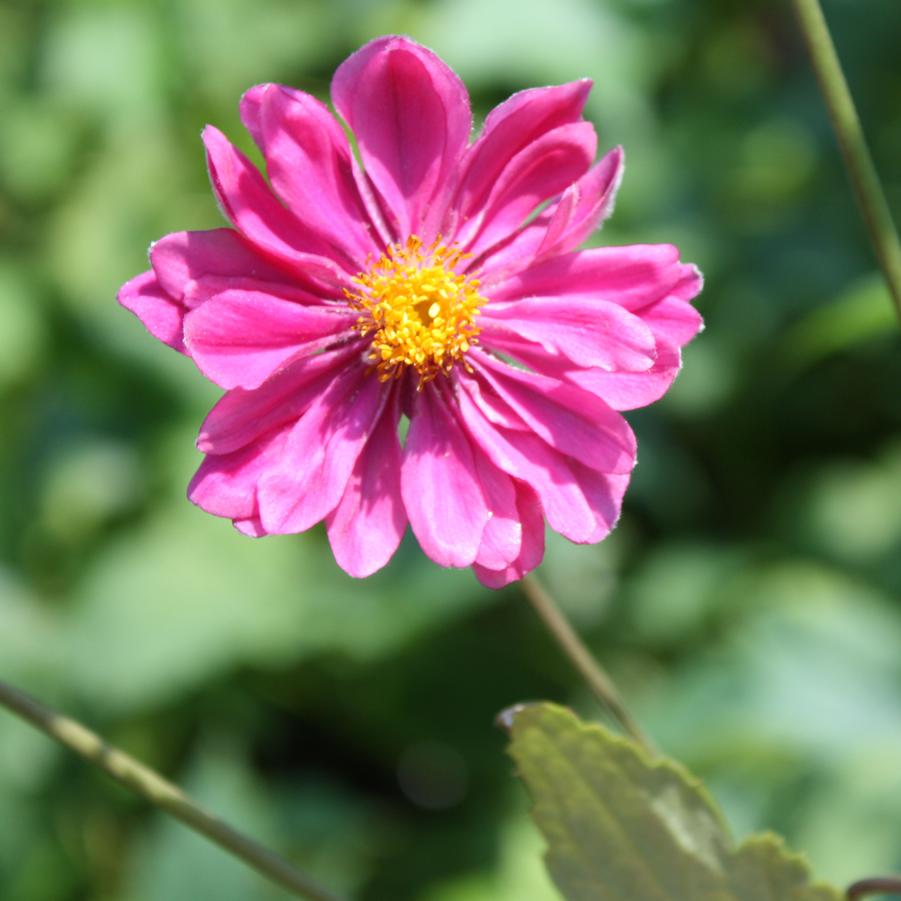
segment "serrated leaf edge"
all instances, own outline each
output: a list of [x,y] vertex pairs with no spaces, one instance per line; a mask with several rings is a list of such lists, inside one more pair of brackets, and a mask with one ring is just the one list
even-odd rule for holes
[[[549,702],[530,702],[516,705],[505,712],[504,726],[512,738],[506,750],[516,765],[516,774],[524,784],[532,800],[530,816],[540,833],[544,834],[536,815],[537,803],[526,780],[521,772],[514,748],[517,735],[527,728],[529,720],[538,715],[550,715],[565,722],[566,727],[581,733],[595,733],[606,742],[629,754],[651,771],[671,774],[696,792],[722,831],[727,853],[733,858],[756,845],[770,848],[788,864],[798,867],[807,882],[805,888],[832,896],[838,901],[843,897],[839,890],[825,882],[814,881],[810,863],[806,856],[789,848],[783,837],[769,830],[749,835],[737,844],[721,810],[702,781],[679,762],[663,756],[654,756],[630,738],[614,733],[601,724],[584,722],[569,708]],[[546,847],[545,860],[551,851],[550,847]]]

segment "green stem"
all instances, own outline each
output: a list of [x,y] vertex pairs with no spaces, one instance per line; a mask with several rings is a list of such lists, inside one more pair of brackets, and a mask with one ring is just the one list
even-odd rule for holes
[[848,901],[855,901],[870,895],[892,893],[897,894],[901,893],[901,877],[875,877],[858,881],[848,888],[847,893]]
[[79,723],[53,711],[20,690],[0,681],[0,704],[149,802],[165,811],[294,895],[314,901],[338,901],[337,897],[298,871],[282,858],[252,840],[202,808],[174,785],[123,752],[107,744],[97,735]]
[[839,61],[819,0],[792,0],[804,39],[837,136],[848,172],[873,245],[896,308],[897,315],[901,318],[901,243],[881,184],[870,154],[858,115]]
[[602,705],[606,707],[627,733],[651,753],[656,753],[652,744],[626,706],[613,680],[591,654],[550,594],[533,574],[528,574],[520,583],[527,598],[562,651]]

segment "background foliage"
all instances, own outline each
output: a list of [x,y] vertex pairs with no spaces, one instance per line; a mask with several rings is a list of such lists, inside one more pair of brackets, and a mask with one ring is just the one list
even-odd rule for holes
[[[552,541],[544,575],[618,679],[658,744],[707,779],[738,835],[773,827],[810,855],[818,876],[841,883],[871,872],[901,869],[901,358],[888,298],[880,284],[787,5],[686,0],[397,0],[383,4],[358,0],[4,0],[0,18],[0,674],[63,706],[331,884],[365,901],[541,901],[553,898],[494,714],[511,703],[536,696],[592,707],[514,589],[488,594],[468,574],[439,571],[409,542],[384,574],[357,584],[336,571],[322,533],[252,542],[187,504],[183,489],[199,459],[192,438],[216,391],[113,302],[118,284],[145,267],[144,247],[169,230],[213,227],[220,221],[206,183],[198,131],[212,121],[249,149],[237,119],[237,98],[251,83],[278,80],[324,95],[333,67],[376,33],[401,30],[436,48],[466,79],[480,115],[514,89],[591,75],[598,83],[588,106],[604,147],[625,144],[628,173],[604,243],[675,241],[708,275],[700,306],[708,323],[671,395],[653,409],[631,415],[642,452],[622,523],[612,538],[595,549]],[[148,810],[7,716],[0,714],[0,890],[4,901],[263,901],[280,896],[200,840]],[[896,213],[901,210],[900,5],[833,0],[825,5]]]

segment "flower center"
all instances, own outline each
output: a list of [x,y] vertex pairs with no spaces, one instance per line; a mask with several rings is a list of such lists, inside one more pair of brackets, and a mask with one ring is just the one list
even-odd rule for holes
[[359,291],[344,290],[352,305],[362,313],[355,326],[364,335],[372,335],[371,358],[381,381],[399,377],[407,367],[413,367],[419,375],[421,385],[442,373],[448,373],[476,341],[480,330],[474,321],[485,299],[478,293],[479,281],[454,272],[454,268],[466,255],[442,243],[440,237],[426,247],[418,236],[412,235],[403,243],[390,245],[386,254],[353,280]]

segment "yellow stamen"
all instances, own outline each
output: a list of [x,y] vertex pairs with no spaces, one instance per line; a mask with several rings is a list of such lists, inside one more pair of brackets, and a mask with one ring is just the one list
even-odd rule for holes
[[359,291],[344,290],[352,306],[362,313],[355,325],[362,335],[372,335],[370,358],[382,382],[400,376],[407,367],[413,367],[419,375],[420,386],[442,373],[448,373],[477,339],[480,329],[474,322],[485,299],[478,293],[479,281],[454,272],[455,265],[468,256],[442,243],[440,237],[425,248],[420,238],[413,234],[403,243],[390,245],[386,254],[353,279]]

